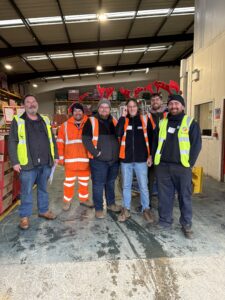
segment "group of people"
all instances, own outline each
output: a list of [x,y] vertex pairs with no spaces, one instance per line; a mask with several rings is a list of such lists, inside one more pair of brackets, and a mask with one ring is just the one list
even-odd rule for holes
[[[97,113],[89,117],[85,116],[83,106],[79,103],[74,103],[70,108],[72,116],[60,127],[56,141],[52,132],[49,120],[46,116],[38,115],[38,104],[36,98],[32,95],[27,95],[24,100],[25,113],[21,117],[16,116],[11,125],[9,140],[9,154],[14,170],[20,173],[21,189],[21,204],[19,209],[20,219],[20,228],[25,229],[29,228],[29,218],[32,213],[32,189],[35,182],[37,186],[37,199],[39,216],[51,220],[56,218],[55,214],[49,210],[49,205],[47,189],[47,181],[53,165],[58,163],[64,166],[65,170],[63,210],[69,211],[74,194],[75,181],[78,181],[78,196],[80,203],[86,206],[95,208],[95,217],[101,219],[105,217],[103,206],[103,194],[106,199],[107,211],[118,213],[118,222],[126,222],[131,216],[130,211],[131,207],[133,172],[135,172],[140,192],[140,210],[148,223],[156,222],[151,205],[154,181],[156,180],[158,192],[158,211],[159,217],[157,226],[169,229],[173,222],[173,205],[175,194],[177,192],[180,210],[180,222],[183,233],[188,238],[192,238],[192,204],[191,200],[192,190],[192,170],[201,149],[201,134],[199,126],[193,119],[184,113],[185,103],[183,97],[178,94],[169,95],[165,112],[161,94],[156,93],[151,95],[151,112],[144,115],[139,112],[137,99],[129,99],[126,104],[118,121],[110,114],[111,108],[111,102],[104,98],[99,101]],[[115,203],[115,181],[121,168],[122,184],[122,207]],[[88,185],[90,175],[92,180],[92,199],[90,199]]]

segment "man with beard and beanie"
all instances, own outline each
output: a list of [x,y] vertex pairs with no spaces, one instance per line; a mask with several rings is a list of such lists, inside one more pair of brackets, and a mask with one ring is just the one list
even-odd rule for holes
[[105,217],[103,211],[103,192],[105,189],[105,194],[107,205],[107,210],[115,212],[120,212],[121,208],[115,204],[115,181],[117,177],[119,169],[119,143],[115,133],[115,128],[117,121],[110,115],[111,105],[109,100],[103,98],[98,104],[98,113],[90,117],[84,126],[82,138],[84,145],[88,151],[90,159],[90,163],[92,182],[92,187],[93,199],[95,207],[95,218],[101,219]]
[[51,127],[49,119],[45,116],[38,114],[38,103],[34,95],[27,95],[24,99],[24,105],[25,111],[23,115],[14,117],[11,125],[9,137],[9,154],[14,170],[19,173],[21,186],[21,192],[20,196],[21,204],[19,209],[20,221],[19,227],[22,229],[29,229],[29,218],[32,214],[32,196],[34,183],[37,183],[37,198],[39,217],[51,220],[55,219],[56,217],[49,209],[49,201],[47,189],[47,182],[51,172],[51,168],[53,165],[58,163],[58,154],[55,139],[52,133]]
[[79,103],[75,103],[71,105],[70,110],[72,113],[72,117],[62,124],[59,130],[57,139],[57,143],[59,155],[59,164],[64,165],[65,169],[64,191],[63,206],[63,210],[66,211],[70,210],[72,200],[74,195],[74,187],[76,179],[78,180],[78,196],[80,204],[84,205],[88,207],[93,207],[93,203],[88,199],[89,195],[88,189],[88,185],[90,173],[89,160],[87,151],[82,142],[82,133],[84,126],[88,119],[88,117],[84,114],[84,110],[83,106]]
[[178,199],[181,216],[180,217],[180,223],[185,237],[191,238],[193,233],[191,229],[192,223],[192,202],[191,198],[192,192],[192,168],[196,161],[201,149],[201,134],[199,124],[184,113],[185,103],[183,97],[178,94],[170,95],[168,99],[168,114],[167,118],[160,121],[159,128],[159,132],[157,149],[155,154],[154,163],[155,164],[158,189],[159,207],[158,205],[159,219],[159,226],[166,228],[170,228],[173,221],[172,215],[175,190],[178,192]]

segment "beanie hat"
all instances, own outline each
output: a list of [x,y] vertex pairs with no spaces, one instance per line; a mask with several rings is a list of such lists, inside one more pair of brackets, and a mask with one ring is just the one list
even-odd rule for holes
[[180,102],[185,108],[185,103],[184,99],[181,95],[177,94],[171,94],[173,95],[169,95],[167,103],[168,106],[169,102],[175,100],[173,101],[177,101]]
[[84,109],[82,105],[79,103],[74,103],[71,107],[71,111],[73,114],[74,109],[79,109],[83,111],[84,114]]
[[106,104],[110,107],[108,108],[111,108],[111,103],[108,99],[105,98],[101,99],[98,103],[97,107],[99,110],[99,108],[102,104]]

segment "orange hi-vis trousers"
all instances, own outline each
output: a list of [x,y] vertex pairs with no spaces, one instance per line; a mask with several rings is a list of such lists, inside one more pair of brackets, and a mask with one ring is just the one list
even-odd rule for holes
[[64,191],[64,202],[69,202],[73,199],[74,193],[74,189],[75,181],[78,180],[78,197],[80,202],[84,202],[88,200],[89,193],[88,190],[88,183],[90,174],[90,170],[80,171],[74,171],[69,169],[65,169]]

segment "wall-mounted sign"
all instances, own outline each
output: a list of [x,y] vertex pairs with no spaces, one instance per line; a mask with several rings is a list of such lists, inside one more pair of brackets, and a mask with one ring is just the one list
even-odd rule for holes
[[220,120],[221,114],[221,108],[215,108],[214,111],[214,119],[216,120]]

